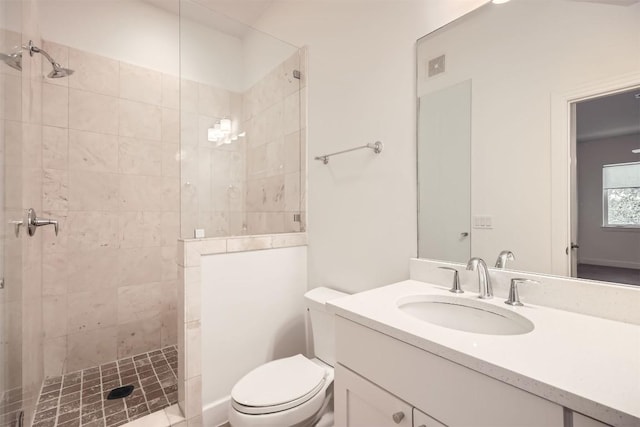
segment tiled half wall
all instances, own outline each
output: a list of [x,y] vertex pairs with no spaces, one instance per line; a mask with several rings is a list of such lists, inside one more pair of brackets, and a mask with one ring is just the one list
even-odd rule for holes
[[202,425],[202,344],[201,317],[202,310],[201,289],[201,257],[208,255],[302,246],[307,245],[307,238],[306,233],[284,233],[282,234],[221,238],[197,239],[181,240],[178,244],[178,268],[179,272],[178,311],[179,320],[178,335],[178,402],[189,427]]

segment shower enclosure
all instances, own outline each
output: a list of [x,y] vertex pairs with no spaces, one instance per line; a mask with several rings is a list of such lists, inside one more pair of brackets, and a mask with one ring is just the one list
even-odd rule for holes
[[[22,154],[21,150],[22,124],[22,106],[21,73],[13,67],[4,66],[0,62],[0,166],[3,170],[0,174],[0,219],[2,227],[0,250],[0,361],[0,426],[13,425],[21,417],[23,394],[23,320],[23,270],[23,240],[17,238],[10,220],[20,218],[22,206]],[[21,10],[20,5],[0,3],[0,52],[10,53],[21,41]]]
[[[0,426],[120,425],[177,402],[178,289],[176,251],[178,239],[305,231],[305,148],[305,87],[304,51],[253,29],[250,22],[242,23],[199,1],[157,0],[24,0],[0,0],[0,176],[2,240],[0,247]],[[135,385],[131,396],[107,402],[106,395],[118,386]],[[239,18],[257,20],[266,6],[255,4],[260,9]]]

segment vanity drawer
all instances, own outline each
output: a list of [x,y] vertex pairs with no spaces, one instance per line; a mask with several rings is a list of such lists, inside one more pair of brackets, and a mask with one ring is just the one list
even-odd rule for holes
[[336,353],[338,362],[441,422],[451,427],[472,425],[497,427],[530,426],[562,427],[564,423],[562,407],[551,402],[425,351],[338,316],[336,320]]
[[335,427],[412,427],[412,407],[407,403],[340,365],[336,363],[335,370],[336,376],[341,380],[335,382]]

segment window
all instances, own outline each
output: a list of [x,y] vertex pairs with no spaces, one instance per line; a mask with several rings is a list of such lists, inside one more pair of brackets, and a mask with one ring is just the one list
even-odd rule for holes
[[640,228],[640,162],[626,163],[606,165],[603,166],[603,227],[612,227]]

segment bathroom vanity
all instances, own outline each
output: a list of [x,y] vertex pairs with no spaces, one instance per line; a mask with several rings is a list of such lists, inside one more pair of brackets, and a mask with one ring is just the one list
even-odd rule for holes
[[[475,292],[453,295],[444,287],[414,280],[409,280],[347,297],[330,303],[336,318],[335,414],[337,427],[376,426],[452,427],[457,426],[520,426],[553,427],[640,426],[640,326],[525,303],[523,307],[506,306],[502,297],[479,301]],[[412,302],[433,303],[459,308],[459,304],[476,306],[501,315],[511,311],[515,323],[524,318],[533,324],[533,329],[498,330],[494,333],[474,333],[456,329],[460,325],[442,326],[403,309],[403,304]],[[479,317],[477,323],[486,322]]]

